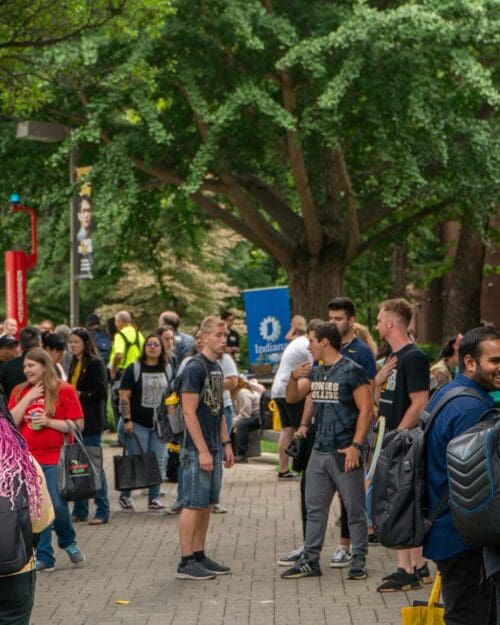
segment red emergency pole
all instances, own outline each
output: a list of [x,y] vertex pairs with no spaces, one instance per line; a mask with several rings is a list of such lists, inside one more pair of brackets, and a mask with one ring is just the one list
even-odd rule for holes
[[19,196],[14,195],[10,198],[12,212],[27,212],[30,216],[31,238],[32,249],[30,254],[20,250],[10,250],[5,252],[6,294],[6,317],[11,317],[17,320],[19,330],[27,325],[28,316],[27,293],[27,271],[35,266],[37,262],[37,219],[35,209],[19,204]]

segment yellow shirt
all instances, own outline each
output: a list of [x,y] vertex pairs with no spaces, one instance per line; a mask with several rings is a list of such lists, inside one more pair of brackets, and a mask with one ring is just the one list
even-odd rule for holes
[[82,361],[78,360],[71,377],[70,383],[75,389],[82,370]]
[[[124,369],[138,359],[141,353],[145,338],[140,332],[130,325],[123,328],[121,332],[126,338],[130,344],[127,352],[127,345],[123,337],[118,331],[114,336],[109,362],[111,366],[113,366],[115,355],[120,353],[123,357],[118,366],[119,369]],[[126,359],[124,357],[126,352]]]

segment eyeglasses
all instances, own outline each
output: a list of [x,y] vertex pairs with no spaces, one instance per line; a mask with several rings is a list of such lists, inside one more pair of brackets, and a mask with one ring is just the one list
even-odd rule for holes
[[148,342],[144,345],[146,345],[146,347],[155,348],[159,348],[162,346],[158,343],[154,342]]

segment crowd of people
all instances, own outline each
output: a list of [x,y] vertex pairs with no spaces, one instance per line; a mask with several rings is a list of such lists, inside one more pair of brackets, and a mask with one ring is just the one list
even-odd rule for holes
[[[0,600],[0,613],[8,614],[21,595],[27,608],[4,623],[28,624],[34,584],[33,570],[49,572],[56,568],[52,534],[73,565],[82,566],[87,555],[77,545],[75,524],[101,525],[110,522],[110,505],[106,476],[103,470],[93,506],[81,499],[71,506],[60,495],[57,482],[57,465],[62,445],[74,426],[81,430],[85,444],[100,447],[102,432],[112,426],[127,454],[152,451],[165,480],[169,448],[159,437],[155,422],[161,402],[173,391],[180,397],[185,428],[181,439],[176,501],[168,507],[161,501],[161,483],[147,488],[147,511],[179,516],[180,561],[175,576],[184,580],[208,580],[231,572],[230,567],[210,558],[205,549],[211,511],[225,513],[219,501],[224,467],[229,468],[236,462],[246,462],[251,432],[262,427],[262,398],[266,389],[250,375],[240,375],[235,359],[241,342],[231,312],[203,318],[194,337],[180,330],[180,319],[176,311],[163,311],[153,332],[141,333],[128,310],[119,311],[114,317],[116,332],[109,337],[96,314],[89,315],[86,327],[55,326],[48,318],[37,326],[18,329],[15,320],[5,319],[0,340],[0,391],[11,413],[2,406],[0,453],[18,454],[0,469],[7,495],[12,497],[12,472],[28,484],[34,531],[41,532],[34,557],[16,575],[0,576],[0,588],[15,588],[9,599]],[[366,481],[364,466],[376,419],[384,418],[387,431],[415,428],[425,407],[451,385],[475,388],[482,397],[456,397],[438,415],[429,434],[427,496],[432,510],[447,485],[445,454],[448,441],[479,421],[486,405],[494,405],[490,392],[500,389],[500,333],[492,328],[476,328],[447,341],[440,360],[432,366],[411,335],[412,306],[404,299],[387,300],[380,305],[376,328],[382,344],[378,346],[367,328],[356,322],[356,305],[347,296],[331,300],[323,320],[294,317],[270,394],[278,408],[281,423],[278,481],[299,480],[304,544],[278,559],[284,580],[322,575],[319,563],[333,497],[340,495],[340,540],[330,559],[331,568],[346,568],[348,580],[363,580],[368,576],[367,553],[379,540],[372,512],[372,484]],[[446,625],[494,623],[494,604],[500,621],[500,549],[485,549],[486,579],[481,550],[465,545],[454,528],[449,507],[442,506],[422,547],[396,551],[397,566],[376,587],[381,593],[408,591],[433,582],[426,558],[434,561],[442,576]],[[303,469],[301,476],[290,469],[289,447],[301,444]],[[121,509],[132,514],[136,507],[130,490],[122,490],[118,500]],[[108,424],[107,399],[114,415]]]

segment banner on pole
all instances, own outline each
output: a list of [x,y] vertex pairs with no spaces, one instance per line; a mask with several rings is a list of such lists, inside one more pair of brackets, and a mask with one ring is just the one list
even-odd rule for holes
[[[78,254],[78,264],[77,269],[78,275],[78,279],[92,279],[93,250],[92,239],[92,231],[93,227],[92,216],[92,210],[91,187],[89,183],[83,183],[80,188],[77,200],[77,217],[79,225],[79,229],[76,233],[76,239]],[[91,167],[82,167],[77,169],[77,180],[79,180],[90,172]]]
[[243,294],[247,323],[249,355],[251,366],[263,373],[267,370],[268,372],[275,371],[279,363],[282,354],[287,344],[285,336],[290,326],[290,304],[288,287],[272,287],[270,288],[245,290]]

